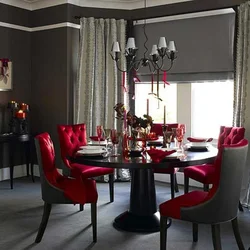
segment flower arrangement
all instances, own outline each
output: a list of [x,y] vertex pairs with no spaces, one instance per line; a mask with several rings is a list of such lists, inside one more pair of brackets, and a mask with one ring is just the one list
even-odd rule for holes
[[127,112],[123,103],[117,103],[114,107],[115,112],[116,110],[116,118],[119,119],[123,120],[126,119],[127,125],[130,126],[135,129],[141,130],[142,128],[145,129],[152,126],[153,122],[152,117],[148,115],[143,115],[143,118],[137,116],[132,114],[130,111]]

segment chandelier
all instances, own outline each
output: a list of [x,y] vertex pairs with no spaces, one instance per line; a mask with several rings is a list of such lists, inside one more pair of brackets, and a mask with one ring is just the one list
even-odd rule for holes
[[[170,70],[172,68],[174,61],[177,57],[177,52],[174,40],[167,43],[165,37],[160,37],[159,40],[158,45],[154,44],[152,48],[151,52],[148,57],[148,49],[147,47],[148,37],[146,33],[146,20],[144,20],[143,28],[145,39],[144,46],[145,50],[142,58],[137,59],[136,54],[138,50],[135,44],[135,37],[129,37],[124,52],[121,51],[120,46],[118,41],[115,41],[112,46],[111,55],[112,59],[116,62],[116,66],[119,71],[123,72],[138,71],[142,67],[148,67],[149,71],[153,74],[157,71],[161,71],[165,72]],[[127,63],[127,70],[123,70],[120,68],[118,63],[121,58],[121,53],[124,53]],[[168,61],[168,68],[164,68],[165,59],[169,60]],[[144,0],[144,6],[146,9],[146,0]]]

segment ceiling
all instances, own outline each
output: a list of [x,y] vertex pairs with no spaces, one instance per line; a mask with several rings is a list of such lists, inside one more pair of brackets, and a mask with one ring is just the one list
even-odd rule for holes
[[[32,10],[53,6],[68,3],[84,7],[90,7],[118,9],[133,9],[144,8],[145,6],[145,0],[0,0],[0,2],[1,2],[23,8]],[[156,6],[174,3],[189,1],[192,1],[190,0],[146,0],[146,7]]]

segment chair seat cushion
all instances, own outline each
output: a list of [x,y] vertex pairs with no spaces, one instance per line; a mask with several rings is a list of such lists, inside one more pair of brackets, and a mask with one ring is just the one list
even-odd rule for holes
[[98,196],[96,188],[96,184],[95,180],[91,180],[87,179],[83,180],[81,178],[75,179],[64,177],[65,178],[61,178],[58,182],[58,184],[63,191],[65,196],[66,197],[73,201],[74,203],[78,204],[92,203],[96,203],[97,201]]
[[160,213],[162,216],[169,217],[177,219],[181,219],[181,208],[184,207],[189,207],[197,205],[203,202],[206,198],[208,194],[207,192],[201,191],[193,191],[188,193],[177,197],[173,199],[167,201],[161,204],[160,205],[159,207]]
[[210,164],[202,164],[204,165],[200,165],[188,167],[184,168],[184,175],[197,181],[206,184],[213,184],[215,176],[214,177],[215,169],[214,165]]
[[114,169],[112,168],[99,167],[84,165],[85,164],[72,163],[71,166],[71,175],[76,178],[80,176],[84,179],[96,177],[108,174],[112,174],[114,173]]
[[172,168],[168,167],[170,168],[155,168],[153,169],[154,173],[171,174],[173,174],[179,171],[179,168]]

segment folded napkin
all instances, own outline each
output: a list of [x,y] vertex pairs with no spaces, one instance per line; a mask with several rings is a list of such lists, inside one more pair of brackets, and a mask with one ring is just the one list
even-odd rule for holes
[[172,154],[176,152],[176,150],[166,151],[165,151],[158,149],[152,148],[149,150],[147,150],[147,152],[151,158],[152,160],[152,162],[158,163],[162,161],[165,157]]
[[[98,136],[90,136],[89,138],[94,141],[98,141]],[[105,138],[101,138],[100,141],[105,141]]]
[[191,142],[210,142],[214,139],[212,138],[202,138],[188,137],[187,140]]

